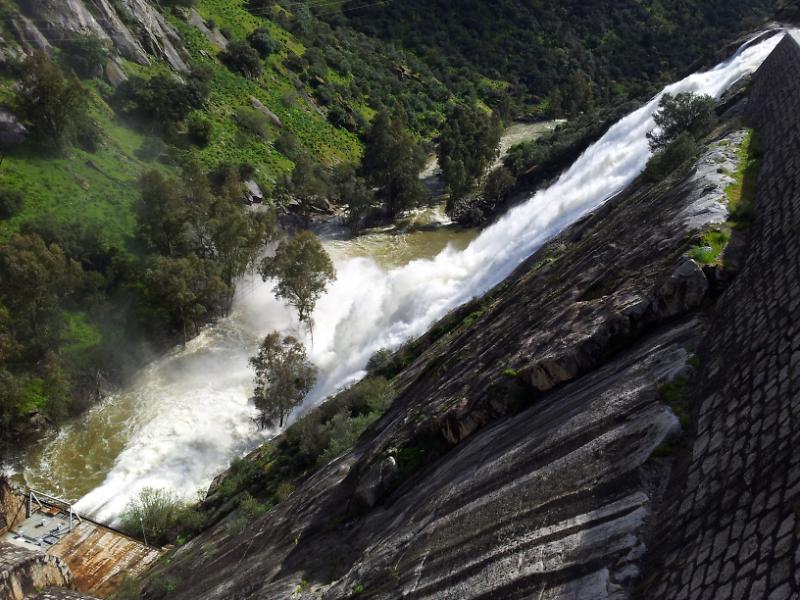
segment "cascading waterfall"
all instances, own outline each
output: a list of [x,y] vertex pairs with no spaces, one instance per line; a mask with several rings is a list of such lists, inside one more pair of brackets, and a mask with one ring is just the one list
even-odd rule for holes
[[[510,274],[518,264],[559,231],[625,188],[643,171],[650,154],[645,134],[655,126],[652,117],[661,95],[617,123],[554,183],[508,213],[480,234],[463,252],[448,247],[433,259],[413,261],[401,267],[386,270],[367,258],[334,257],[338,277],[316,307],[313,348],[306,337],[312,360],[320,369],[320,379],[304,405],[308,407],[361,376],[369,357],[380,348],[393,348],[418,335],[454,307],[485,292]],[[185,347],[147,367],[126,389],[92,409],[86,419],[105,420],[115,407],[126,406],[126,443],[111,464],[86,466],[106,475],[102,483],[81,499],[77,508],[100,519],[114,520],[143,486],[169,488],[189,497],[202,489],[234,457],[262,442],[271,432],[256,432],[252,420],[255,411],[248,401],[253,377],[246,363],[261,336],[275,329],[298,334],[292,314],[272,296],[271,285],[254,279],[242,282],[231,316],[205,331]],[[719,97],[730,85],[757,68],[780,40],[778,35],[745,47],[710,71],[694,74],[666,88],[665,92],[697,92]],[[65,430],[45,451],[39,468],[48,475],[48,457],[66,443],[91,445],[91,438],[77,426]]]

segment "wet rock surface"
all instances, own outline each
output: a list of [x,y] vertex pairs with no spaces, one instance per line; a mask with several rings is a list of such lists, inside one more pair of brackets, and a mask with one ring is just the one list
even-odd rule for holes
[[[774,56],[756,77],[752,102],[765,144],[762,193],[750,238],[737,241],[743,259],[736,279],[702,268],[685,256],[699,228],[725,220],[725,188],[731,181],[718,165],[734,165],[739,131],[723,132],[725,144],[712,145],[692,172],[678,172],[659,185],[638,183],[552,240],[490,294],[444,319],[415,346],[413,359],[393,380],[399,395],[387,413],[367,431],[355,448],[312,475],[290,497],[238,534],[223,522],[176,551],[170,566],[155,573],[154,580],[172,577],[179,582],[169,598],[459,599],[794,598],[797,588],[796,508],[800,499],[800,458],[793,419],[798,392],[793,359],[800,355],[797,313],[800,303],[798,204],[800,127],[785,125],[798,115],[800,93],[782,88],[800,80],[778,75]],[[427,456],[411,465],[404,450]],[[146,597],[164,597],[153,584]]]

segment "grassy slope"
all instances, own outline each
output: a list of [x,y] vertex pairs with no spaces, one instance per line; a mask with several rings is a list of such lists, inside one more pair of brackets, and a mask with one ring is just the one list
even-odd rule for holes
[[[256,139],[242,133],[233,118],[237,108],[249,105],[249,97],[254,95],[279,116],[285,126],[315,158],[328,165],[356,159],[363,150],[356,136],[329,124],[295,88],[291,75],[281,63],[288,52],[303,53],[305,49],[293,36],[272,22],[244,11],[241,0],[200,0],[197,9],[203,17],[230,31],[237,40],[258,27],[268,27],[283,49],[271,57],[258,81],[250,81],[231,72],[216,60],[219,50],[196,29],[174,16],[168,17],[182,35],[193,62],[211,67],[213,78],[206,114],[213,124],[212,142],[206,149],[191,148],[185,152],[209,169],[223,162],[250,163],[257,167],[256,179],[268,189],[279,175],[290,172],[293,164],[274,148],[273,142],[280,132],[274,127],[268,139]],[[24,210],[14,218],[0,223],[0,240],[6,239],[26,221],[43,214],[55,216],[58,220],[97,223],[103,228],[112,243],[123,246],[136,227],[133,206],[138,194],[137,181],[144,170],[161,166],[137,158],[136,152],[147,136],[120,123],[98,93],[93,90],[94,113],[103,130],[104,144],[95,154],[72,147],[62,156],[44,154],[35,146],[27,145],[6,156],[0,168],[0,184],[8,184],[23,190],[27,196]],[[125,63],[129,74],[147,77],[167,68],[156,63],[148,67]],[[13,80],[0,81],[0,100],[11,99]],[[88,88],[101,87],[87,81]]]

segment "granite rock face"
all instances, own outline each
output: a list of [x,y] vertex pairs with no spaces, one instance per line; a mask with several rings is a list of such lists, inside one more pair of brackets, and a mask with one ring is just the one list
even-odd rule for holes
[[[736,166],[736,145],[744,136],[732,122],[717,132],[725,143],[710,146],[692,172],[678,171],[661,184],[638,183],[552,240],[483,299],[451,314],[415,345],[414,359],[392,380],[399,397],[353,448],[309,477],[290,496],[239,534],[222,522],[174,552],[170,565],[154,573],[153,582],[169,578],[178,583],[168,597],[241,600],[268,598],[341,599],[583,599],[587,600],[741,598],[789,599],[797,597],[798,555],[796,508],[800,502],[800,441],[795,424],[800,356],[800,163],[800,49],[788,38],[756,76],[749,105],[762,138],[764,155],[756,222],[738,245],[745,256],[733,280],[686,258],[700,228],[725,220],[725,187],[732,181],[718,165]],[[166,597],[155,582],[146,590],[149,600]],[[404,457],[412,450],[427,457],[412,467]]]
[[[109,0],[30,0],[21,6],[29,19],[21,16],[18,31],[25,27],[24,38],[28,45],[48,51],[51,44],[56,45],[67,35],[93,35],[111,43],[120,55],[139,64],[149,64],[151,57],[165,60],[177,72],[189,72],[184,57],[186,53],[179,35],[155,7],[146,0],[120,0],[112,4]],[[131,28],[128,23],[136,23],[135,28]],[[32,26],[36,31],[28,31]]]

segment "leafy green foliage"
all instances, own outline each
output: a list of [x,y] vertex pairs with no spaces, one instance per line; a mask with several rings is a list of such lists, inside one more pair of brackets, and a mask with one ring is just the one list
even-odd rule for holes
[[15,216],[22,210],[24,203],[24,195],[20,190],[6,186],[2,186],[0,189],[0,219],[6,219]]
[[680,134],[668,145],[654,154],[648,162],[645,171],[645,177],[651,181],[657,182],[663,179],[679,167],[696,157],[699,151],[700,147],[694,139],[689,133],[685,132]]
[[191,142],[199,147],[204,148],[208,146],[211,140],[213,131],[213,125],[209,120],[196,114],[189,117],[187,121],[187,134]]
[[424,164],[425,156],[408,131],[401,116],[397,114],[391,115],[384,111],[376,116],[371,128],[365,139],[365,152],[361,168],[362,173],[369,183],[380,188],[379,195],[385,206],[387,213],[392,217],[419,204],[424,194],[418,175]]
[[448,214],[454,214],[457,202],[470,192],[475,184],[483,175],[498,153],[501,134],[499,119],[476,106],[457,103],[450,107],[440,135],[438,150],[439,163],[449,190]]
[[138,537],[146,537],[148,544],[161,546],[170,542],[174,531],[178,526],[180,519],[181,512],[186,510],[186,504],[180,500],[172,492],[162,489],[147,487],[140,491],[137,497],[130,501],[121,517],[121,528],[131,535]]
[[289,305],[296,309],[301,323],[310,323],[311,316],[317,301],[329,283],[335,279],[335,271],[332,262],[316,236],[311,231],[304,231],[281,243],[273,257],[267,257],[262,260],[259,270],[264,280],[272,278],[276,280],[275,297],[285,299]]
[[[660,82],[672,79],[700,57],[718,50],[719,40],[752,27],[773,8],[772,0],[716,0],[676,2],[640,2],[636,0],[570,0],[566,2],[539,2],[463,0],[456,11],[448,0],[408,0],[375,5],[358,0],[343,3],[343,12],[324,15],[329,22],[342,26],[346,24],[374,37],[393,42],[417,54],[448,89],[461,98],[480,98],[493,108],[510,101],[515,113],[554,113],[560,115],[586,110],[576,98],[570,80],[582,72],[590,84],[594,105],[615,105],[631,98],[648,96]],[[550,98],[560,96],[564,106],[552,108]]]
[[87,122],[87,93],[75,76],[65,78],[56,64],[44,52],[35,52],[24,61],[21,67],[21,75],[13,105],[14,111],[40,140],[50,142],[59,147],[76,139],[80,127]]
[[698,139],[710,130],[717,119],[714,111],[716,104],[715,100],[709,96],[698,95],[693,93],[680,93],[676,95],[665,93],[659,103],[659,108],[653,118],[658,128],[647,134],[651,150],[655,152],[668,146],[684,133],[690,134],[694,139]]
[[274,332],[265,337],[260,346],[258,354],[250,359],[250,365],[255,371],[255,387],[253,399],[256,407],[259,411],[258,425],[262,428],[268,427],[277,420],[280,428],[293,408],[299,406],[316,381],[316,368],[309,363],[304,346],[298,340],[291,336],[282,337],[279,332]]
[[109,55],[107,46],[101,39],[93,35],[66,38],[61,44],[65,65],[74,70],[77,75],[83,78],[96,77],[100,75]]
[[197,69],[192,71],[189,77],[184,81],[171,74],[158,73],[149,78],[133,77],[121,85],[115,94],[115,102],[119,110],[127,116],[140,118],[154,127],[172,126],[184,120],[191,111],[203,107],[210,90],[210,74],[207,70]]
[[220,56],[221,60],[232,70],[237,72],[250,79],[253,79],[259,76],[261,72],[261,66],[259,52],[246,41],[235,41],[228,44],[227,48]]
[[279,49],[279,45],[272,36],[268,29],[262,27],[255,30],[246,38],[249,44],[263,59],[267,59],[272,54],[276,53]]

